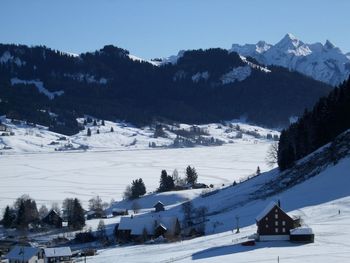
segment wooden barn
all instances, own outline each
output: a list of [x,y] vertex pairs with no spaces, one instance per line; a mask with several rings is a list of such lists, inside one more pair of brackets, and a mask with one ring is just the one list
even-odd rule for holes
[[72,262],[71,257],[72,257],[72,253],[70,247],[57,247],[53,248],[44,248],[44,255],[45,263],[50,263],[63,262],[67,263]]
[[256,218],[256,223],[258,228],[257,233],[260,241],[285,240],[290,240],[290,231],[295,228],[299,226],[299,219],[294,219],[281,209],[277,202],[271,202]]
[[63,219],[60,216],[56,211],[52,209],[45,217],[41,220],[44,225],[46,225],[57,228],[62,228]]
[[146,216],[139,216],[135,217],[131,216],[132,217],[121,217],[121,219],[117,230],[116,231],[116,237],[119,242],[138,241],[145,241],[149,239],[156,238],[162,236],[168,239],[173,239],[178,237],[181,232],[180,225],[179,221],[177,217]]
[[156,212],[160,212],[165,210],[164,205],[161,201],[159,201],[154,205],[155,211]]

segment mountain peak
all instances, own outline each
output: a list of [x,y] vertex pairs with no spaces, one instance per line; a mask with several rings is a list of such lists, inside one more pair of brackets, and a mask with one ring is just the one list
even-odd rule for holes
[[336,47],[331,41],[327,39],[324,45],[325,48],[328,49],[332,49]]
[[293,49],[298,47],[303,44],[303,43],[292,34],[291,33],[287,33],[275,46],[282,48],[290,49],[291,48]]

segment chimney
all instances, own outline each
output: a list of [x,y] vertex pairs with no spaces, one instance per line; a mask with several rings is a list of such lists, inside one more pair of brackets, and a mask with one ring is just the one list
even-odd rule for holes
[[279,198],[278,200],[278,204],[277,202],[278,206],[279,207],[281,208],[281,203]]

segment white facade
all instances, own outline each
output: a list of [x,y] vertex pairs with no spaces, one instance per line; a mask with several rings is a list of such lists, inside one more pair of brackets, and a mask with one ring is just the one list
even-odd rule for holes
[[260,235],[259,237],[259,241],[288,241],[290,240],[290,236],[288,235]]

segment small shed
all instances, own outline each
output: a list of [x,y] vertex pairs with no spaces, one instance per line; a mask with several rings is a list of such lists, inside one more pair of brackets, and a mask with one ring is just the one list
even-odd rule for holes
[[43,222],[46,226],[47,225],[58,228],[62,228],[63,219],[60,216],[56,211],[52,209],[42,220],[42,224]]
[[112,215],[115,216],[119,216],[128,215],[128,210],[126,209],[117,208],[113,208],[112,211]]
[[154,205],[155,211],[156,212],[160,212],[165,210],[164,205],[161,201],[159,201]]
[[56,247],[54,248],[46,248],[44,249],[44,253],[45,263],[67,262],[71,262],[72,253],[70,247]]
[[313,243],[314,241],[314,234],[312,228],[306,227],[297,227],[299,228],[292,229],[290,232],[290,241],[296,242],[309,243]]
[[87,220],[96,219],[103,218],[107,218],[105,212],[103,211],[95,211],[91,210],[93,211],[88,211],[86,214],[86,218]]

